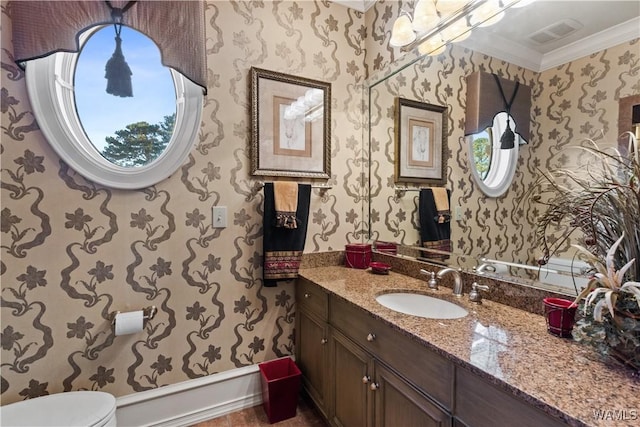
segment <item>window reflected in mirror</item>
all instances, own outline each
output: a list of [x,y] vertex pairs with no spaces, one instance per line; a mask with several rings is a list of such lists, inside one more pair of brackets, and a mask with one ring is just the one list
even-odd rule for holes
[[519,134],[515,133],[515,143],[513,148],[507,149],[501,149],[501,138],[508,126],[511,130],[515,132],[516,126],[514,119],[505,112],[500,112],[494,118],[492,126],[478,133],[467,136],[470,170],[481,191],[489,197],[498,197],[507,192],[514,176],[517,163],[519,146],[524,143]]
[[79,55],[74,75],[75,101],[77,112],[85,133],[93,145],[106,160],[120,167],[135,168],[150,164],[164,153],[174,132],[176,113],[176,94],[174,81],[169,68],[161,63],[160,51],[154,42],[144,34],[123,25],[121,34],[123,55],[132,73],[133,97],[123,97],[111,95],[106,92],[105,66],[113,54],[115,47],[115,34],[113,26],[105,26],[91,34],[83,46]]
[[477,172],[480,178],[483,180],[487,177],[491,167],[493,151],[492,146],[492,135],[491,128],[487,128],[482,132],[470,136],[472,139],[472,150],[473,156],[472,161]]

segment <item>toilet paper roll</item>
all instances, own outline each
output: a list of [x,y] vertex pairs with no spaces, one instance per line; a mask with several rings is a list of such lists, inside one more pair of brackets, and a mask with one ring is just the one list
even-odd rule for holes
[[115,321],[115,336],[137,333],[143,330],[143,310],[121,313],[116,314]]

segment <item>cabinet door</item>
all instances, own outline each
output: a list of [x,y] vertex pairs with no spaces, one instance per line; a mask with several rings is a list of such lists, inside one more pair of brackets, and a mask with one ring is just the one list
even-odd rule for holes
[[330,300],[329,313],[329,321],[331,325],[375,357],[394,369],[398,374],[409,381],[419,390],[430,397],[445,409],[450,410],[453,406],[453,394],[454,368],[451,362],[390,326],[368,314],[354,305],[340,298],[332,296]]
[[560,427],[566,425],[563,421],[554,418],[531,405],[514,394],[499,388],[473,373],[463,368],[457,368],[456,373],[456,406],[455,417],[465,424],[471,427],[493,427],[497,425],[525,427]]
[[453,427],[469,427],[461,421],[456,418],[454,418],[453,421]]
[[327,416],[327,391],[329,386],[328,381],[329,377],[328,354],[328,325],[323,321],[310,314],[305,310],[300,310],[297,314],[296,343],[296,362],[302,373],[302,377],[303,385],[306,391],[323,415]]
[[364,427],[371,426],[372,403],[370,397],[371,374],[370,370],[372,363],[370,356],[347,338],[331,328],[330,365],[334,374],[332,391],[330,421],[332,425],[340,427]]
[[374,414],[375,427],[394,427],[398,426],[409,427],[451,427],[451,418],[449,414],[437,406],[429,399],[420,393],[398,376],[380,363],[375,364],[375,382],[373,382],[375,415]]

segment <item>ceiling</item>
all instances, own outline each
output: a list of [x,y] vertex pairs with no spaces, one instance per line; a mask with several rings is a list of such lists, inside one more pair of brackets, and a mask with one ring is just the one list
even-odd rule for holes
[[[540,72],[630,40],[640,37],[640,0],[624,0],[620,1],[608,0],[538,0],[528,6],[520,8],[511,8],[500,22],[490,27],[474,29],[470,38],[459,43],[460,45],[531,70]],[[376,0],[335,0],[333,1],[364,12],[372,6]],[[557,38],[566,32],[566,36]]]

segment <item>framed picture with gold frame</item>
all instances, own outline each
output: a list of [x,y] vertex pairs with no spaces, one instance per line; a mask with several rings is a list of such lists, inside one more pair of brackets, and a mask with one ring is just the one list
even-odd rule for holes
[[444,185],[446,181],[447,143],[447,124],[446,117],[447,107],[439,106],[397,97],[395,103],[395,182],[411,182],[435,185]]
[[258,176],[322,178],[326,179],[330,178],[330,118],[331,84],[319,81],[251,67],[251,115],[252,137],[251,163],[252,175]]

